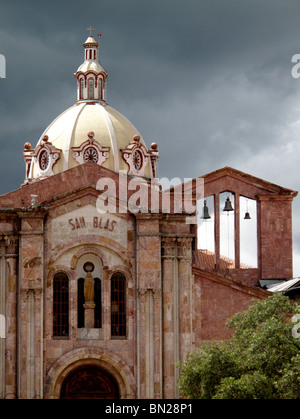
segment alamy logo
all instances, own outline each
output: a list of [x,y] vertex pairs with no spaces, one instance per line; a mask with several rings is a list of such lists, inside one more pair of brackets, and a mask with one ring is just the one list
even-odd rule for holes
[[[197,218],[195,215],[197,208],[196,202],[204,196],[204,178],[190,179],[184,179],[184,184],[180,183],[180,178],[174,178],[170,180],[166,178],[158,179],[151,179],[150,182],[138,177],[128,180],[127,176],[119,172],[119,177],[117,181],[115,179],[103,177],[97,181],[96,189],[102,193],[98,196],[96,206],[98,212],[102,214],[109,213],[127,213],[128,210],[132,213],[161,213],[186,214],[186,223],[191,224],[197,224]],[[169,189],[161,190],[161,182]]]
[[0,78],[6,78],[6,60],[4,55],[0,54]]

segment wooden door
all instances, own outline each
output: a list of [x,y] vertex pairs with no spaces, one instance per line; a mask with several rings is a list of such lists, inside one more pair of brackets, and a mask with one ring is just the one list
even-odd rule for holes
[[78,368],[70,372],[63,382],[61,390],[61,399],[115,399],[119,398],[119,390],[118,385],[114,377],[105,370],[97,366],[91,365],[87,365]]

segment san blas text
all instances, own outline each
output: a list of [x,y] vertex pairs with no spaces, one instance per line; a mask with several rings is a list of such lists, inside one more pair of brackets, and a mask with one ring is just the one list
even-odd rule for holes
[[104,219],[101,217],[93,217],[92,221],[86,220],[86,218],[82,216],[81,217],[73,218],[68,220],[69,225],[71,226],[71,230],[74,230],[78,229],[87,228],[91,226],[96,229],[101,229],[110,231],[114,231],[115,225],[117,222],[114,220],[108,219]]

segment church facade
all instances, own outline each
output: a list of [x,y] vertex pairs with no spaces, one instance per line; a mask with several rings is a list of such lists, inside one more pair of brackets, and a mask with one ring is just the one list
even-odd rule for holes
[[[179,398],[177,364],[206,340],[227,338],[229,333],[225,326],[226,319],[236,312],[245,310],[254,299],[265,298],[269,293],[260,285],[292,278],[292,201],[298,193],[228,167],[191,180],[185,187],[174,187],[164,192],[157,181],[158,147],[155,142],[148,148],[142,136],[126,118],[106,103],[105,96],[106,73],[99,62],[99,46],[91,34],[84,44],[84,61],[75,74],[77,85],[77,102],[49,124],[34,149],[29,142],[24,145],[25,181],[21,187],[0,197],[0,314],[3,321],[0,342],[0,398],[56,398]],[[241,196],[251,200],[256,204],[257,266],[245,267],[240,258]],[[198,249],[197,201],[212,197],[212,213],[212,217],[214,250],[211,254]],[[233,215],[233,264],[223,258],[221,248],[221,217],[220,196],[225,192],[231,195],[232,206],[227,208]]]

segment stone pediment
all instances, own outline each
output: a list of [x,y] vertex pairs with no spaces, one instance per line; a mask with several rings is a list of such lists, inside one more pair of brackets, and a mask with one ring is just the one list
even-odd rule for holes
[[98,165],[92,162],[88,162],[81,165],[68,170],[68,171],[51,176],[45,179],[36,181],[29,184],[24,185],[18,189],[4,195],[0,196],[0,209],[9,208],[26,208],[31,206],[32,195],[36,195],[35,205],[40,206],[46,206],[51,205],[54,201],[84,190],[90,188],[96,189],[97,181],[101,178],[106,177],[114,179],[117,183],[118,177],[118,173]]
[[237,192],[254,200],[258,195],[279,195],[293,198],[297,196],[297,192],[280,186],[235,169],[230,167],[224,167],[208,174],[202,176],[204,180],[205,194],[207,196],[213,193],[226,191],[229,190]]

